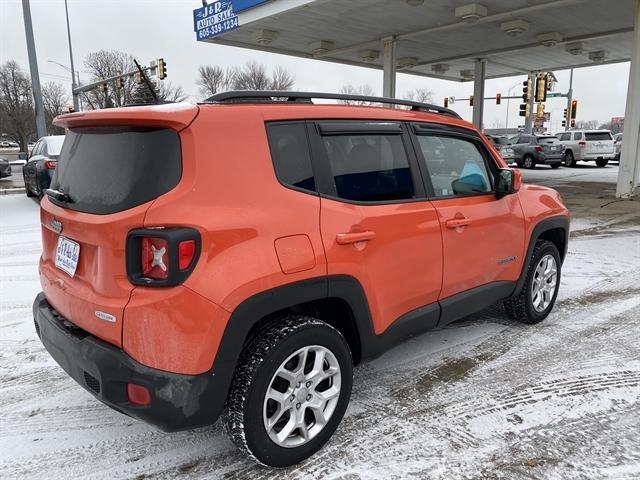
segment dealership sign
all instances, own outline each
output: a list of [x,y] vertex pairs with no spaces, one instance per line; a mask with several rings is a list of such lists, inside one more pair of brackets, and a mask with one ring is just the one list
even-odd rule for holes
[[193,11],[194,25],[194,29],[198,41],[205,40],[238,28],[239,24],[238,13],[267,2],[268,0],[218,0]]

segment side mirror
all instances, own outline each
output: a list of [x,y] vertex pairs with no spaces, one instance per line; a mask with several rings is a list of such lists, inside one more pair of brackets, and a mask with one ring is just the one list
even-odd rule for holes
[[28,158],[28,154],[24,152],[20,152],[18,155],[18,159],[21,160],[27,160]]
[[500,169],[496,177],[496,197],[501,198],[507,195],[515,193],[521,188],[522,181],[521,172],[516,169],[504,168],[506,169]]

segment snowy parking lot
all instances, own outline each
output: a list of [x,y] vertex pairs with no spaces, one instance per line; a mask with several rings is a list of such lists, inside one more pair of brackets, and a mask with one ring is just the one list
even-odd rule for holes
[[47,354],[34,331],[30,306],[40,289],[36,271],[41,239],[37,204],[23,195],[0,196],[0,478],[54,479],[75,478],[143,479],[184,478],[397,479],[640,479],[640,202],[614,201],[617,165],[601,169],[586,166],[574,169],[524,171],[525,180],[558,187],[573,214],[572,232],[558,303],[549,318],[539,325],[525,326],[510,321],[499,305],[442,329],[419,336],[356,369],[351,405],[335,436],[320,453],[300,465],[283,471],[259,467],[235,451],[219,426],[178,433],[166,434],[107,408],[68,377]]

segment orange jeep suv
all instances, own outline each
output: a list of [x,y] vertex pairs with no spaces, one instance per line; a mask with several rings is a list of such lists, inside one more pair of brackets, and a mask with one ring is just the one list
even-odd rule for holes
[[[59,116],[54,123],[67,129],[58,167],[41,205],[43,251],[39,266],[42,289],[33,306],[36,330],[48,352],[73,379],[110,407],[171,432],[211,424],[220,417],[233,443],[256,460],[269,466],[288,466],[317,452],[337,429],[350,400],[353,366],[388,349],[403,339],[447,324],[502,300],[513,319],[530,324],[543,320],[554,306],[568,241],[569,214],[556,190],[521,184],[520,171],[508,169],[487,138],[452,111],[431,105],[385,98],[289,92],[230,92],[219,94],[198,105],[171,104],[92,111]],[[313,103],[312,99],[377,102],[395,107]]]

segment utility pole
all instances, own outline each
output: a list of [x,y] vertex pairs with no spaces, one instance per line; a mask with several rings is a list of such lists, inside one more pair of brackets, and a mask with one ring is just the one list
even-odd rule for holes
[[65,6],[66,20],[68,39],[69,52],[70,60],[70,64],[72,79],[72,87],[73,105],[75,111],[80,111],[79,96],[76,92],[76,88],[78,85],[76,82],[74,64],[72,50],[71,36],[70,31],[69,16],[68,11],[67,0],[65,0]]
[[569,131],[571,127],[571,115],[573,88],[572,90],[573,82],[574,70],[573,67],[570,71],[570,84],[568,92],[567,105],[567,116],[565,128],[565,131]]
[[36,126],[38,138],[46,136],[47,134],[42,96],[34,41],[32,24],[29,0],[22,0],[24,21],[27,47],[34,100],[36,121]]
[[[533,121],[534,113],[533,109],[534,105],[534,96],[533,92],[529,92],[531,93],[530,98],[528,101],[529,109],[529,115],[525,119],[525,133],[531,135],[533,131]],[[534,88],[536,77],[536,73],[530,73],[528,77],[532,89]]]

